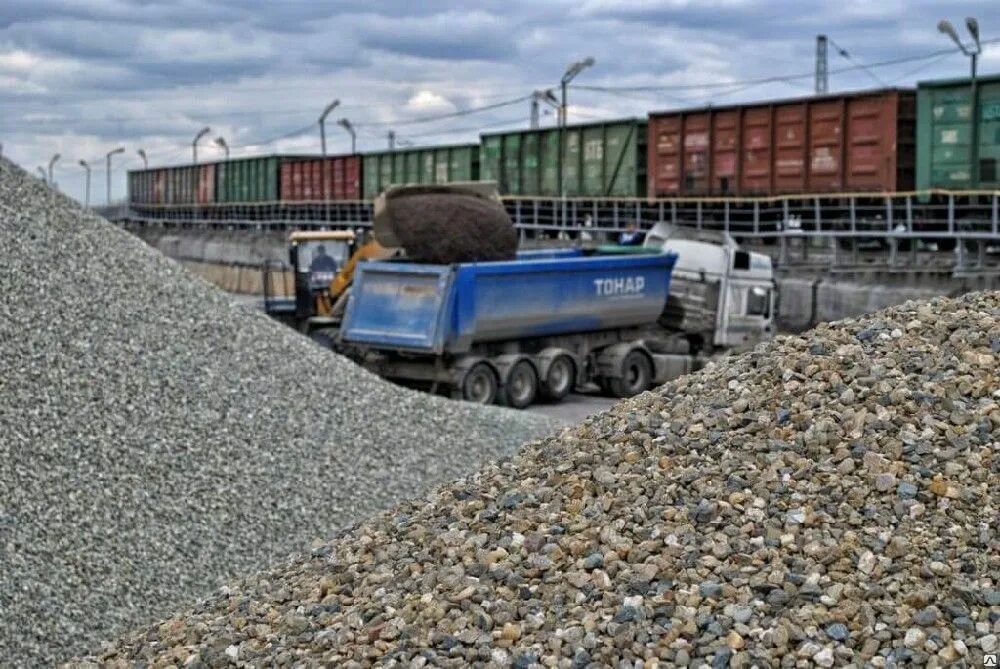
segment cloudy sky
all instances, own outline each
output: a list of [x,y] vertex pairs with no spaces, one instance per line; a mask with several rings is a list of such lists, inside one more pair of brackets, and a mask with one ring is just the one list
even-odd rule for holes
[[[1000,37],[998,0],[920,2],[916,0],[545,0],[382,2],[375,0],[0,0],[0,137],[4,154],[33,171],[59,152],[55,178],[62,190],[83,199],[83,159],[102,165],[106,151],[124,145],[112,182],[114,198],[124,197],[124,169],[141,165],[135,150],[145,148],[153,165],[191,161],[190,139],[206,124],[230,143],[234,154],[319,151],[318,114],[334,97],[342,102],[331,118],[347,117],[357,126],[359,151],[386,148],[388,130],[416,146],[476,140],[479,130],[528,127],[529,102],[517,98],[556,84],[568,63],[592,55],[597,64],[578,77],[570,94],[570,122],[645,114],[648,110],[806,95],[812,91],[816,33],[826,33],[849,57],[830,49],[830,91],[910,85],[921,79],[966,75],[969,62],[939,34],[935,23],[945,16],[960,26],[968,13],[980,17],[984,41]],[[329,153],[350,151],[350,138],[343,129],[328,123]],[[1000,41],[985,46],[980,72],[1000,72]],[[93,200],[104,201],[104,167],[94,174]],[[437,120],[425,119],[494,105],[494,109]],[[208,144],[199,150],[202,160],[222,156]],[[858,65],[906,59],[900,63],[863,70]],[[752,83],[769,77],[785,77],[780,82]]]

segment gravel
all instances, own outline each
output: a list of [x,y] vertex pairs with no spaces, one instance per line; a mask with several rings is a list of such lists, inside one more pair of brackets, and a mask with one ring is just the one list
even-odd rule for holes
[[[120,665],[175,662],[198,666],[226,664],[223,649],[248,666],[468,666],[651,667],[682,665],[722,667],[980,665],[1000,632],[1000,608],[989,602],[1000,574],[996,481],[1000,480],[1000,360],[989,344],[1000,334],[1000,293],[906,304],[860,320],[844,320],[796,337],[783,337],[625,402],[569,431],[527,446],[520,453],[352,528],[312,553],[239,582],[174,618],[131,634],[85,661]],[[912,497],[875,482],[887,471],[917,488]],[[724,435],[715,447],[707,439],[713,429]],[[840,399],[849,388],[855,395],[847,406]]]
[[514,451],[524,441],[548,431],[551,423],[535,415],[444,400],[390,385],[252,310],[232,303],[226,296],[128,234],[85,212],[9,163],[0,160],[0,255],[3,265],[0,305],[0,622],[0,665],[49,663],[87,651],[118,634],[192,604],[230,580],[305,551],[351,523]]

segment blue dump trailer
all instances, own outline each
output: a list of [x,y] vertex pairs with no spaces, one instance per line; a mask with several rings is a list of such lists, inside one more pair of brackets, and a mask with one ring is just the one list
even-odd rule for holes
[[456,397],[485,404],[500,401],[520,409],[541,398],[559,401],[575,388],[595,383],[617,396],[629,396],[691,370],[694,359],[684,336],[657,325],[668,299],[676,254],[657,250],[631,255],[586,255],[577,248],[523,252],[513,261],[436,265],[389,261],[359,263],[349,303],[339,331],[337,348],[381,376],[450,391]]

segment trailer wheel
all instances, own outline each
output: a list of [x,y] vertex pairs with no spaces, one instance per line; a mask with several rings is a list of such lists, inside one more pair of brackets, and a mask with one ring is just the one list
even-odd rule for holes
[[618,378],[609,379],[609,388],[614,395],[621,398],[631,397],[643,392],[649,388],[652,380],[652,367],[650,361],[646,355],[639,351],[632,351],[625,356],[622,365],[622,375]]
[[545,398],[551,401],[558,402],[565,398],[572,390],[575,384],[575,366],[571,358],[566,355],[558,355],[550,364],[541,390]]
[[510,370],[505,387],[505,395],[508,405],[513,408],[522,409],[532,404],[535,400],[538,390],[538,377],[533,365],[528,360],[519,360]]
[[493,370],[488,364],[481,362],[474,365],[465,376],[462,383],[462,399],[470,402],[487,405],[494,403],[497,396],[499,383],[496,375]]

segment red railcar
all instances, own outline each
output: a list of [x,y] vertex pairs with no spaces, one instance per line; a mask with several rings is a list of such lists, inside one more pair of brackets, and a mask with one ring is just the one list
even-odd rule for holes
[[361,199],[361,159],[359,155],[325,157],[282,157],[280,165],[280,200],[285,201],[348,201]]
[[774,195],[804,193],[893,192],[913,189],[914,179],[915,93],[905,89],[879,90],[737,105],[650,113],[648,129],[648,196],[655,197],[694,195]]

